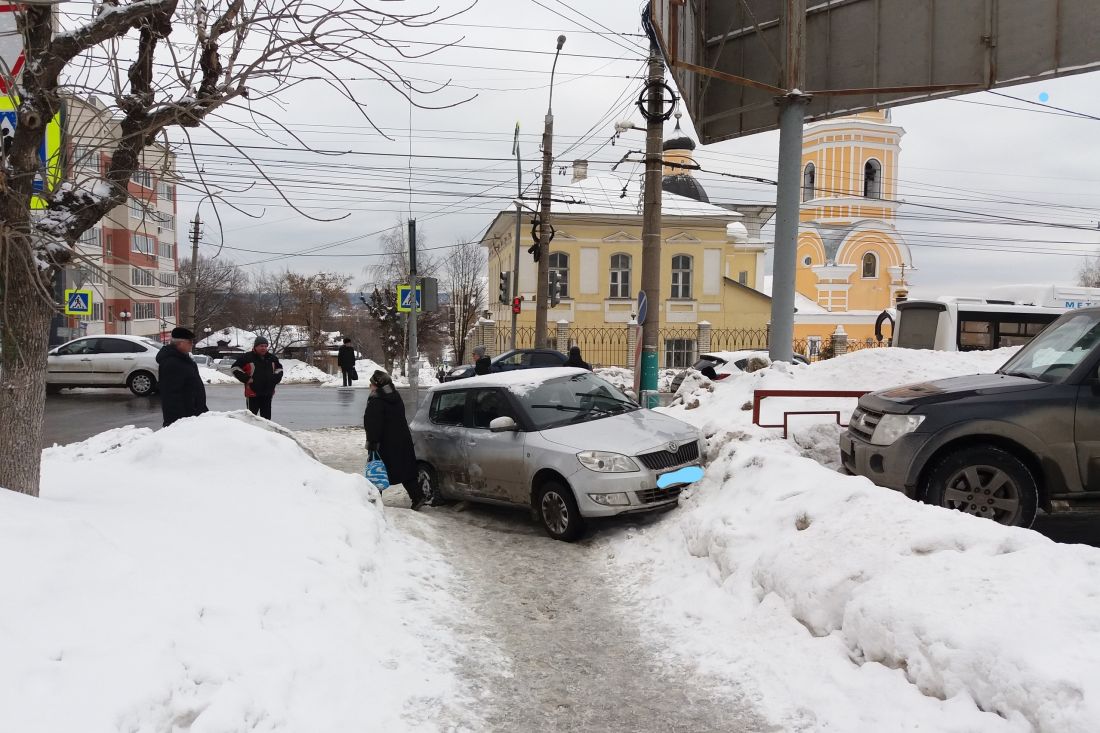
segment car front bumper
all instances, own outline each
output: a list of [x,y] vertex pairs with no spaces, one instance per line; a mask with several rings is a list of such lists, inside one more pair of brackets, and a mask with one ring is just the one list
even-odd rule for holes
[[[585,517],[610,517],[624,514],[650,512],[675,505],[686,486],[666,489],[656,488],[659,475],[685,467],[679,466],[672,469],[655,472],[649,470],[627,473],[601,473],[587,470],[570,478],[581,515]],[[624,493],[630,504],[610,506],[598,503],[591,498],[589,494],[609,494]]]
[[902,492],[911,498],[917,498],[918,489],[917,482],[919,471],[914,465],[915,458],[930,438],[929,434],[911,433],[903,436],[890,445],[882,446],[873,444],[847,431],[841,434],[839,441],[842,465],[847,472],[868,478],[877,485]]

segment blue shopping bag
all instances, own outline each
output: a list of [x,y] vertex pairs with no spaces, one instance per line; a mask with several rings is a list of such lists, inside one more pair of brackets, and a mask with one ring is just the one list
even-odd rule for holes
[[379,490],[383,490],[389,487],[390,483],[384,462],[381,459],[377,452],[372,451],[369,455],[367,463],[364,470],[364,476],[376,486]]

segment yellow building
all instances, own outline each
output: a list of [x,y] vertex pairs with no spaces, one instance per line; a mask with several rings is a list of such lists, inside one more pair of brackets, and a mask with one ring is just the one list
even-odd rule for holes
[[[738,212],[706,203],[705,194],[687,171],[667,169],[662,204],[662,302],[650,305],[647,325],[660,328],[661,366],[685,366],[701,351],[764,347],[771,299],[759,290],[763,283],[765,245],[754,220]],[[580,345],[585,356],[595,365],[628,364],[627,327],[635,315],[637,294],[641,288],[642,229],[640,177],[588,177],[586,161],[574,161],[572,180],[568,185],[554,184],[552,218],[555,235],[550,247],[550,269],[560,275],[562,302],[548,313],[550,328],[568,329],[568,342]],[[499,212],[481,240],[488,252],[488,278],[491,314],[499,334],[498,351],[508,343],[512,307],[497,301],[500,272],[514,272],[514,238],[516,214],[513,209]],[[517,333],[517,346],[532,345],[536,283],[536,265],[527,251],[531,243],[531,215],[525,212],[521,225],[519,291],[524,298]],[[681,137],[665,142],[665,161],[689,160],[695,144]],[[681,190],[703,195],[689,198],[670,191]]]
[[798,237],[795,338],[807,341],[826,339],[841,325],[852,343],[873,338],[875,318],[907,293],[906,274],[914,268],[910,251],[895,227],[898,159],[903,128],[891,124],[889,111],[877,111],[808,125],[804,136],[801,223]]

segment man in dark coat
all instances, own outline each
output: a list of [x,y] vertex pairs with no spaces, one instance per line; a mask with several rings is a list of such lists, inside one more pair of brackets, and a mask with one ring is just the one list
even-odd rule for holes
[[592,367],[582,359],[579,346],[573,345],[569,350],[567,360],[564,365],[564,366],[584,369],[592,372]]
[[194,332],[182,327],[172,329],[170,343],[162,347],[156,357],[159,368],[159,384],[163,421],[165,428],[181,418],[197,416],[207,411],[205,387],[199,375],[198,367],[190,355],[194,342]]
[[366,434],[366,449],[370,452],[377,452],[384,463],[391,484],[402,484],[409,496],[412,510],[419,510],[427,500],[420,485],[413,443],[406,417],[404,405],[389,376],[384,372],[376,370],[369,380],[371,391],[364,414],[364,427]]
[[237,359],[232,366],[232,374],[245,385],[245,393],[248,409],[253,413],[270,420],[272,401],[275,389],[283,377],[283,370],[280,362],[275,356],[269,353],[269,341],[261,336],[255,339],[253,350]]
[[475,360],[475,375],[485,375],[491,373],[491,360],[487,355],[485,346],[480,345],[474,348],[473,353]]
[[358,378],[355,372],[355,363],[356,365],[355,351],[350,338],[344,338],[343,346],[338,350],[337,361],[338,365],[342,372],[343,380],[342,386],[347,387],[352,386],[352,382]]

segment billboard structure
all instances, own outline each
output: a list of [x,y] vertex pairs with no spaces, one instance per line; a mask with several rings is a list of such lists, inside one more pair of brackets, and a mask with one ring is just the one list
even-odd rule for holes
[[769,351],[773,360],[792,360],[795,282],[803,122],[1100,69],[1100,17],[1095,0],[651,0],[648,20],[703,145],[772,129],[780,130],[772,301]]
[[[650,18],[679,91],[703,144],[778,128],[775,99],[793,90],[787,79],[797,79],[797,88],[811,97],[803,110],[808,121],[1100,69],[1100,11],[1095,0],[813,0],[798,2],[791,0],[652,0]],[[786,69],[784,18],[788,8],[804,5],[802,69]]]

